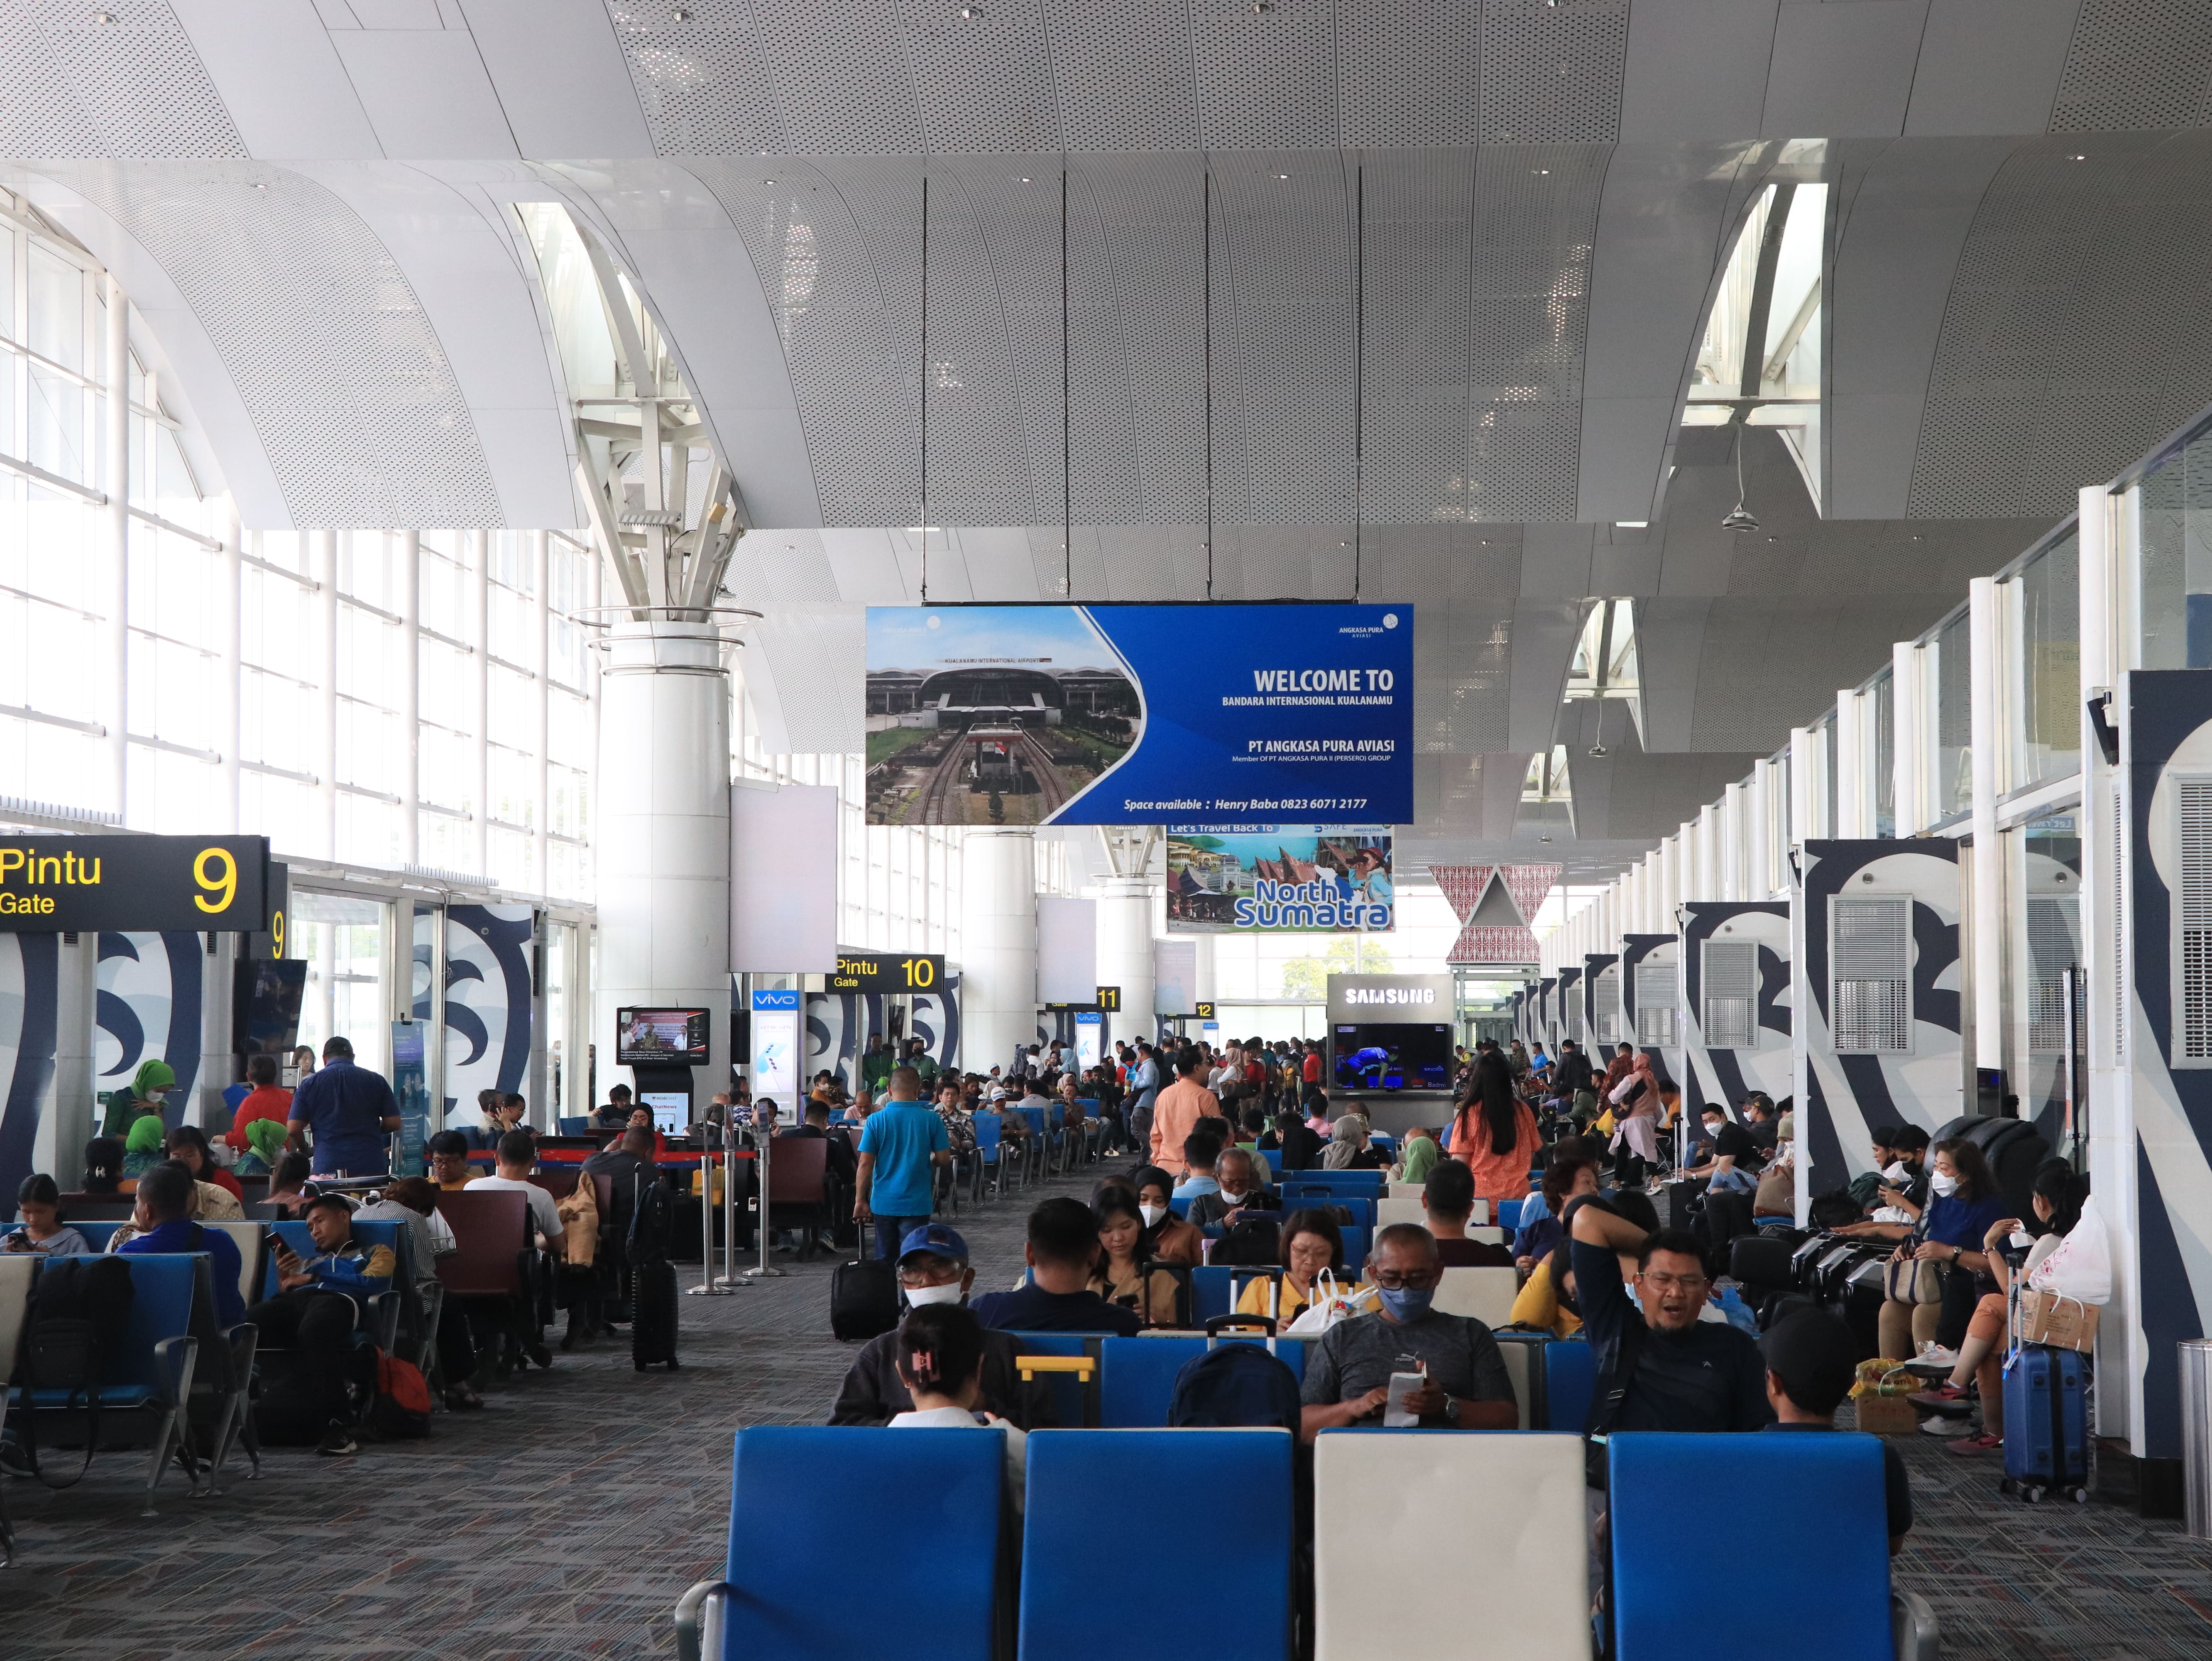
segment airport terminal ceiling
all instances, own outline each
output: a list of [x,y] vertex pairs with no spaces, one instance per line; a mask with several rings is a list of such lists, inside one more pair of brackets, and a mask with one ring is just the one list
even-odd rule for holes
[[[170,402],[251,526],[578,526],[577,429],[518,204],[562,208],[621,270],[661,329],[753,527],[731,560],[727,592],[763,611],[746,663],[764,727],[799,751],[861,747],[860,606],[918,600],[926,541],[933,600],[1369,598],[1415,606],[1419,805],[1407,858],[1569,855],[1571,878],[1636,855],[2067,511],[2076,484],[2108,476],[2212,398],[2203,234],[2212,177],[2212,9],[2179,0],[1897,0],[1880,5],[1606,0],[1176,5],[599,3],[597,0],[121,0],[102,10],[0,3],[0,177],[111,266],[135,301]],[[1630,599],[1639,675],[1632,700],[1569,696],[1593,601]],[[1791,199],[1811,276],[1770,314],[1741,236]],[[1770,323],[1741,394],[1712,381],[1709,330],[1746,307]],[[1572,814],[1530,811],[1529,760],[1565,750]],[[1740,498],[1759,528],[1721,528]]]

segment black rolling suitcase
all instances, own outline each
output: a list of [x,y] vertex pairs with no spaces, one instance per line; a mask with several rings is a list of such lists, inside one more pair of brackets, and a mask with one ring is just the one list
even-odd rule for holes
[[634,1367],[641,1372],[650,1366],[665,1364],[671,1371],[678,1370],[678,1342],[679,1299],[676,1269],[665,1258],[636,1265],[634,1272],[633,1312],[631,1335]]
[[834,1337],[846,1341],[865,1340],[890,1330],[899,1323],[899,1295],[896,1264],[892,1261],[870,1256],[872,1224],[860,1226],[860,1258],[838,1265],[833,1272],[831,1286],[831,1324]]
[[1799,1289],[1808,1292],[1814,1291],[1814,1270],[1820,1260],[1833,1249],[1835,1242],[1825,1234],[1816,1232],[1799,1244],[1791,1255],[1791,1283]]

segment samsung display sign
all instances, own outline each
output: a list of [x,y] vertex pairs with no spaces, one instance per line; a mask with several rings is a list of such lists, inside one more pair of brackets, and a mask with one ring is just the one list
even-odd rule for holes
[[1455,1010],[1455,983],[1449,975],[1388,975],[1333,974],[1328,977],[1327,1016],[1329,1022],[1451,1022]]

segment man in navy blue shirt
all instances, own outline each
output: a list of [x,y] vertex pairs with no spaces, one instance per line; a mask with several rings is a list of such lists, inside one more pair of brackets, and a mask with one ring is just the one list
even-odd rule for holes
[[[1759,1341],[1766,1368],[1765,1389],[1777,1421],[1763,1427],[1768,1431],[1834,1431],[1833,1415],[1850,1390],[1856,1374],[1857,1353],[1849,1328],[1823,1311],[1802,1307],[1781,1318]],[[1900,1456],[1887,1438],[1881,1439],[1887,1537],[1892,1555],[1900,1551],[1914,1519],[1909,1479]]]
[[193,1177],[180,1163],[168,1162],[153,1167],[137,1180],[132,1222],[142,1232],[115,1249],[121,1254],[178,1254],[205,1251],[210,1256],[217,1326],[228,1329],[246,1318],[240,1286],[243,1267],[238,1247],[226,1231],[205,1228],[188,1218],[194,1188]]
[[332,1036],[324,1045],[325,1066],[302,1080],[295,1093],[286,1129],[295,1137],[306,1129],[313,1134],[312,1171],[316,1175],[368,1176],[386,1174],[389,1168],[389,1133],[400,1128],[398,1104],[387,1080],[373,1070],[356,1066],[349,1040]]
[[1134,1336],[1143,1323],[1134,1311],[1113,1305],[1088,1287],[1098,1249],[1097,1217],[1088,1206],[1070,1197],[1044,1200],[1029,1216],[1026,1254],[1034,1281],[1016,1290],[992,1293],[975,1300],[971,1307],[985,1329],[1018,1331],[1074,1331]]

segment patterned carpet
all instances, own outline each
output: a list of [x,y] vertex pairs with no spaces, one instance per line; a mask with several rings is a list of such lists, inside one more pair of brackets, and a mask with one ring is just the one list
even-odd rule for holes
[[[829,1256],[727,1296],[683,1299],[682,1372],[635,1373],[624,1345],[607,1344],[509,1382],[479,1415],[439,1416],[428,1442],[368,1447],[352,1460],[272,1451],[258,1482],[234,1475],[223,1496],[194,1502],[168,1477],[154,1520],[137,1518],[141,1456],[107,1455],[83,1486],[59,1494],[9,1480],[4,1499],[18,1527],[17,1567],[0,1574],[0,1661],[208,1661],[242,1656],[296,1661],[499,1661],[672,1656],[668,1613],[687,1585],[719,1570],[726,1543],[729,1433],[745,1422],[816,1422],[824,1416],[851,1350],[828,1335]],[[2027,1506],[1997,1495],[1996,1461],[1960,1459],[1923,1436],[1905,1439],[1920,1518],[1897,1573],[1936,1605],[1954,1661],[2202,1661],[2212,1653],[2212,1546],[2107,1505]],[[1817,1549],[1817,1524],[1771,1536],[1723,1524],[1711,1536],[1746,1621],[1767,1621],[1786,1650],[1787,1612],[1758,1612],[1756,1537],[1790,1550]],[[1006,1285],[1019,1269],[1022,1198],[952,1219],[969,1238],[987,1284]],[[1043,1191],[1086,1192],[1087,1180]]]

